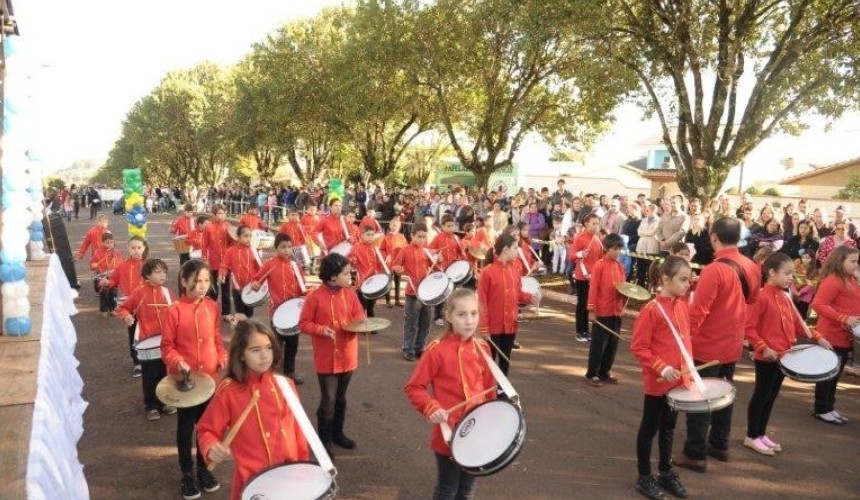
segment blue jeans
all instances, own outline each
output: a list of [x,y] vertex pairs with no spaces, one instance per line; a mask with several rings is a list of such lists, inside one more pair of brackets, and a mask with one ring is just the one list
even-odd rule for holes
[[429,331],[431,319],[431,307],[426,305],[421,302],[414,296],[407,296],[405,304],[405,317],[403,353],[417,355],[423,351]]
[[438,474],[437,481],[434,491],[433,500],[469,500],[474,498],[474,485],[476,477],[469,474],[462,470],[452,458],[435,453]]

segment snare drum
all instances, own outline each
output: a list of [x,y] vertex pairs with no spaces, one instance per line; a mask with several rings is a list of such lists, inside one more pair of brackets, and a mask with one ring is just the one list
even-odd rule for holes
[[668,406],[673,410],[691,413],[706,413],[716,411],[730,406],[735,401],[736,391],[734,386],[726,380],[718,378],[701,378],[706,387],[707,396],[701,394],[695,386],[690,389],[683,387],[677,387],[669,390],[666,396]]
[[422,280],[417,289],[417,298],[425,305],[435,306],[444,302],[450,295],[454,288],[453,282],[444,271],[438,271],[429,274]]
[[506,400],[494,400],[480,404],[465,414],[454,430],[451,443],[452,456],[456,463],[467,473],[477,476],[485,476],[501,471],[515,459],[523,446],[526,430],[525,420],[519,407]]
[[248,307],[257,307],[263,305],[269,298],[269,290],[267,282],[263,282],[262,286],[258,290],[254,291],[250,283],[244,286],[241,292],[241,299]]
[[537,297],[539,301],[542,296],[542,292],[540,284],[537,279],[531,276],[522,276],[521,279],[521,291]]
[[275,236],[268,232],[257,229],[252,232],[252,248],[255,248],[259,250],[271,249],[274,245]]
[[799,382],[814,383],[830,380],[838,375],[840,366],[838,356],[832,351],[817,345],[808,344],[794,346],[781,356],[779,361],[781,371],[788,377]]
[[111,273],[109,272],[104,272],[106,273],[101,273],[93,276],[93,281],[94,289],[96,293],[101,293],[101,288],[99,284],[99,282],[103,279],[108,279]]
[[141,361],[157,360],[161,359],[161,353],[160,346],[162,338],[162,335],[155,335],[139,342],[135,346],[138,358]]
[[392,280],[391,276],[385,273],[378,273],[370,276],[361,284],[360,291],[363,297],[368,300],[375,300],[386,295],[392,287]]
[[453,281],[454,285],[460,286],[466,284],[473,276],[471,264],[466,260],[456,260],[446,268],[445,272],[449,278]]
[[292,249],[293,260],[300,265],[306,267],[311,264],[310,256],[306,245],[302,244],[304,245],[293,246]]
[[298,325],[302,307],[305,301],[305,297],[298,297],[289,300],[280,305],[273,314],[272,321],[278,334],[284,336],[293,336],[299,333]]
[[188,235],[181,235],[174,237],[173,242],[174,249],[178,254],[188,253],[190,248],[186,241]]
[[352,246],[349,242],[345,241],[336,245],[330,249],[329,253],[336,253],[341,255],[345,257],[349,256]]
[[264,470],[251,478],[242,489],[240,500],[329,500],[336,497],[337,485],[330,473],[318,465],[310,462],[297,462],[277,466]]

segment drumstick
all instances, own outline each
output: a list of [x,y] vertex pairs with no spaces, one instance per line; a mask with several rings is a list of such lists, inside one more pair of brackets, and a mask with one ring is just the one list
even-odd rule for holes
[[[260,396],[259,390],[255,390],[249,402],[243,410],[230,430],[222,442],[225,447],[229,448],[233,440],[246,419],[258,401]],[[207,467],[210,472],[216,467],[218,462],[211,462]]]
[[789,293],[785,292],[787,298],[792,307],[792,309],[802,325],[809,339],[813,339],[813,335],[811,331],[805,321],[801,316]]
[[489,343],[497,352],[502,358],[510,364],[510,360],[500,349],[492,340],[492,339],[488,337],[486,339]]
[[495,385],[487,389],[478,393],[455,405],[445,410],[449,414],[467,405],[471,401],[478,398],[486,395],[498,389]]
[[[696,371],[718,365],[721,363],[717,360],[713,360],[695,367]],[[689,367],[685,367],[680,372],[681,376],[688,375],[690,371]],[[662,377],[658,377],[657,382],[663,382],[666,380]]]
[[619,333],[611,329],[605,325],[595,319],[596,320],[592,320],[592,322],[600,326],[607,331],[622,340],[629,342],[630,340],[623,336]]

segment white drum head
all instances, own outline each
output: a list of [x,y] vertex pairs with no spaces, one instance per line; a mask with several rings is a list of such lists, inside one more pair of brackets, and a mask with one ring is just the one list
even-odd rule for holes
[[732,393],[734,389],[731,383],[723,379],[713,378],[704,378],[702,379],[707,391],[706,395],[701,394],[695,384],[689,390],[685,387],[677,387],[668,391],[667,396],[672,399],[680,403],[691,403],[707,401],[724,397]]
[[465,467],[481,467],[494,461],[507,451],[517,438],[521,423],[521,415],[516,407],[506,401],[490,401],[477,407],[465,415],[463,420],[456,427],[451,444],[452,454],[456,462]]
[[796,374],[813,376],[827,373],[837,368],[839,364],[839,360],[836,354],[832,351],[817,345],[802,345],[793,347],[780,358],[780,362],[784,368]]
[[162,339],[162,335],[156,335],[140,341],[136,345],[137,350],[155,349],[159,349]]
[[379,293],[388,285],[390,278],[387,274],[380,273],[369,276],[361,285],[360,290],[363,295],[373,295]]
[[521,291],[533,295],[539,295],[541,291],[540,284],[536,278],[529,276],[525,276],[521,278]]
[[471,269],[469,262],[464,260],[457,260],[447,267],[445,272],[450,279],[455,282],[459,282],[464,280],[468,276]]
[[291,299],[280,305],[275,311],[272,320],[276,328],[283,330],[295,329],[298,325],[302,307],[305,301],[304,297],[297,298]]
[[445,272],[438,271],[427,275],[420,283],[418,287],[417,294],[418,298],[423,302],[432,301],[443,295],[450,284],[450,279]]
[[242,300],[246,305],[259,304],[264,301],[269,294],[267,281],[266,283],[265,280],[259,290],[255,291],[252,289],[251,284],[246,285],[242,290],[241,295]]
[[321,498],[332,490],[333,480],[329,473],[316,464],[306,463],[294,463],[276,467],[261,473],[249,481],[242,490],[241,500],[315,500]]
[[347,257],[351,251],[352,245],[348,242],[343,242],[334,246],[330,251],[332,253],[337,253],[343,256]]

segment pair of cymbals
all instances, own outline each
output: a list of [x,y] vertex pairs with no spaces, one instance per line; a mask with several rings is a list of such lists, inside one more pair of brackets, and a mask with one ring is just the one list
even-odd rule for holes
[[375,318],[367,318],[350,321],[350,322],[343,326],[343,329],[350,332],[359,333],[365,333],[377,331],[390,327],[391,321],[387,319],[373,317]]
[[616,290],[622,295],[631,299],[639,301],[647,301],[651,299],[652,295],[647,289],[633,283],[629,283],[625,282],[616,284]]
[[473,247],[469,249],[469,253],[474,257],[479,260],[483,260],[487,257],[488,250],[481,248]]
[[199,405],[209,400],[214,394],[216,386],[214,379],[205,373],[195,372],[189,372],[184,374],[183,379],[178,380],[170,376],[163,378],[156,387],[156,395],[161,402],[167,405],[179,408],[187,408]]

